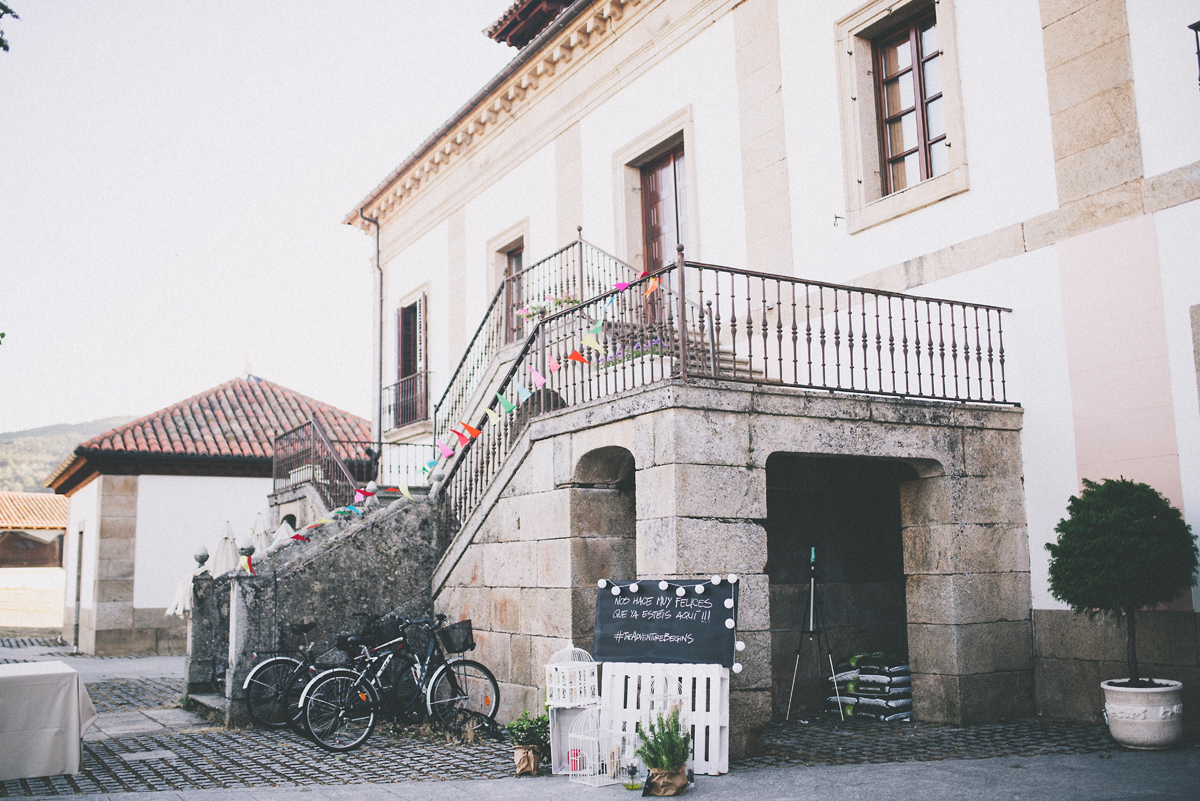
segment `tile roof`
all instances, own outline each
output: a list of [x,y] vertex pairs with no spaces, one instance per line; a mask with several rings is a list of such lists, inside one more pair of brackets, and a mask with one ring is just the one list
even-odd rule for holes
[[572,0],[516,0],[504,13],[501,17],[484,31],[485,35],[494,40],[514,47],[523,48],[554,21],[561,12],[571,5]]
[[27,530],[50,529],[66,529],[69,500],[64,496],[47,493],[13,492],[0,492],[0,529],[23,529]]
[[42,482],[48,486],[80,460],[89,457],[148,457],[190,459],[214,458],[259,460],[272,458],[274,436],[315,418],[332,440],[372,441],[371,422],[261,378],[249,375],[230,381],[178,403],[120,426],[83,442]]

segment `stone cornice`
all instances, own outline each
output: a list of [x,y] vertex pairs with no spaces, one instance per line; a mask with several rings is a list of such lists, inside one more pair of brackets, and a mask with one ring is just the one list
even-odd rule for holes
[[484,140],[505,127],[520,110],[561,80],[591,51],[612,38],[617,31],[639,16],[639,11],[654,4],[653,0],[605,0],[591,5],[568,24],[561,33],[527,56],[523,53],[518,58],[519,68],[498,87],[448,124],[449,131],[426,144],[405,162],[397,172],[345,217],[344,222],[372,234],[373,226],[359,217],[359,210],[383,224],[415,195],[419,195],[450,165],[475,151]]

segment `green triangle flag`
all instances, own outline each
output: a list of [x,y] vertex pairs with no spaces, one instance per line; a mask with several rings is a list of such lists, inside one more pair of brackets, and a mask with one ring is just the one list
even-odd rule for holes
[[496,395],[505,413],[510,413],[515,410],[516,406],[510,402],[497,392]]

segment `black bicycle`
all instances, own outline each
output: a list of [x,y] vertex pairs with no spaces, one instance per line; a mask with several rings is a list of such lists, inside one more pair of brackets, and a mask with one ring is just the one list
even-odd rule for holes
[[[464,720],[489,725],[497,713],[500,688],[490,670],[480,663],[453,655],[475,649],[470,620],[445,626],[446,617],[440,614],[428,620],[377,619],[369,634],[337,636],[337,647],[354,658],[353,666],[334,668],[320,673],[304,688],[300,700],[308,733],[324,749],[344,752],[360,747],[370,736],[381,716],[394,721],[432,719],[449,728],[460,728]],[[408,634],[412,628],[429,635],[423,648],[412,648]]]
[[[260,726],[272,729],[281,729],[291,725],[299,731],[303,725],[302,710],[299,705],[300,696],[305,686],[318,671],[311,655],[313,645],[306,635],[318,625],[310,622],[301,624],[288,624],[288,630],[304,638],[304,645],[292,652],[297,656],[286,656],[279,652],[255,666],[247,676],[243,686],[248,711],[252,719]],[[258,652],[251,656],[257,660]]]

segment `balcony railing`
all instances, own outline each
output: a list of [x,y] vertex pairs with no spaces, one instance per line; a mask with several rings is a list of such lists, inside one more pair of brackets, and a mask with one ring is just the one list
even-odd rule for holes
[[[436,450],[433,444],[385,443],[381,445],[372,442],[358,441],[333,440],[334,447],[339,453],[349,454],[352,458],[346,460],[346,464],[360,487],[373,480],[381,487],[405,485],[411,488],[429,485],[429,473],[423,470],[427,462],[436,456]],[[375,452],[381,448],[381,455],[376,463]]]
[[274,491],[278,492],[293,486],[309,483],[315,487],[327,509],[334,509],[352,502],[356,480],[349,465],[357,465],[353,449],[338,449],[329,439],[319,424],[311,420],[276,437],[274,441],[273,469]]
[[[680,262],[621,291],[614,290],[538,321],[499,387],[500,394],[516,402],[518,383],[533,393],[513,413],[500,415],[498,424],[489,426],[487,416],[472,422],[482,432],[455,455],[441,489],[444,516],[443,537],[451,537],[473,512],[530,420],[541,414],[673,378],[705,378],[852,393],[992,404],[1007,404],[1002,319],[1008,309],[774,276],[712,265]],[[604,353],[582,345],[583,337],[592,331]],[[578,349],[590,364],[567,360]],[[533,370],[547,381],[536,391]],[[549,370],[551,356],[561,369]]]
[[413,423],[428,419],[428,372],[422,371],[406,377],[384,389],[384,410],[385,430],[392,430],[404,427]]

